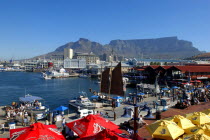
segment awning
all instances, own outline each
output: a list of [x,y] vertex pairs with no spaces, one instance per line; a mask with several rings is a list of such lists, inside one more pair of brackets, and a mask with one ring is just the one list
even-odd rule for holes
[[36,100],[43,100],[43,98],[37,96],[27,95],[25,97],[21,97],[18,99],[22,102],[30,102],[31,103],[35,101]]

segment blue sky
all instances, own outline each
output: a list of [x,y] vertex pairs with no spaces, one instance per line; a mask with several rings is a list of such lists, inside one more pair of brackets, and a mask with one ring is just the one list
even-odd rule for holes
[[180,39],[192,41],[194,46],[200,50],[210,52],[210,0],[0,0],[0,59],[17,59],[28,58],[53,51],[58,47],[72,41],[76,41],[80,38],[84,38],[104,44],[108,44],[110,40],[119,39],[132,39],[155,38],[172,36],[176,36]]

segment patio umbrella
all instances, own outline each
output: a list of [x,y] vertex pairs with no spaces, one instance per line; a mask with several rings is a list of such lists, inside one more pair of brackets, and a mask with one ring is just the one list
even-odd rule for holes
[[201,112],[206,114],[206,115],[210,116],[210,109],[205,109],[207,110],[201,111]]
[[178,89],[178,87],[177,86],[173,86],[172,89]]
[[186,134],[188,135],[184,135],[183,138],[185,140],[209,140],[210,138],[210,137],[204,134]]
[[210,121],[210,117],[207,115],[201,112],[194,112],[193,115],[188,118],[189,119],[191,120],[193,124],[201,125],[202,124],[209,123]]
[[90,97],[93,99],[98,99],[100,97],[98,95],[94,95]]
[[165,121],[161,121],[161,122],[157,128],[152,135],[154,139],[155,138],[163,139],[172,140],[177,138],[183,134],[184,134],[184,130],[179,127],[175,122]]
[[169,90],[169,88],[162,88],[162,90]]
[[206,130],[209,130],[210,132],[210,123],[207,123],[199,126]]
[[195,127],[195,125],[188,119],[180,115],[176,115],[175,114],[174,119],[173,121],[177,123],[177,125],[183,129],[187,129],[193,127]]
[[137,95],[141,96],[145,95],[145,93],[137,93]]
[[106,128],[111,130],[115,130],[119,128],[119,126],[118,126],[112,122],[104,118],[103,118],[99,115],[98,114],[94,115],[91,114],[81,119],[74,121],[71,122],[66,124],[70,129],[76,133],[77,133],[80,138],[85,137],[96,134],[97,133],[101,131]]
[[210,123],[206,123],[208,124],[203,124],[198,126],[201,127],[204,131],[205,134],[209,136],[210,136]]
[[187,113],[189,114],[185,114],[185,117],[188,119],[190,119],[193,114],[194,113]]
[[118,134],[113,131],[106,129],[105,129],[100,132],[94,135],[87,137],[76,139],[79,140],[130,140],[128,138],[124,138],[122,137]]
[[189,128],[184,130],[186,134],[204,134],[204,129],[200,128],[202,127],[194,126],[196,127]]
[[68,109],[69,108],[64,106],[60,106],[55,109],[57,111],[64,111]]
[[52,139],[61,140],[65,140],[64,136],[58,131],[55,129],[58,128],[54,125],[45,125],[41,123],[38,122],[33,124],[29,127],[28,127],[13,129],[10,130],[10,139],[13,140],[24,140],[28,139],[32,140],[39,139]]
[[147,129],[154,139],[155,138],[165,139],[169,140],[178,138],[180,135],[184,134],[184,130],[181,129],[175,122],[163,120],[159,120],[161,121],[157,121],[154,123],[146,126]]
[[194,80],[194,82],[202,83],[201,82],[203,81],[198,80]]
[[122,99],[124,98],[120,96],[116,96],[114,97],[112,98],[117,100],[118,99]]

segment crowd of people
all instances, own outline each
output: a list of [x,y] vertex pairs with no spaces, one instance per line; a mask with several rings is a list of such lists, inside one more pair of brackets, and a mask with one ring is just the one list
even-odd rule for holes
[[200,102],[209,102],[210,95],[209,88],[208,90],[207,85],[203,85],[202,87],[200,86],[191,86],[190,90],[189,88],[181,88],[176,91],[173,95],[172,97],[173,101],[177,100],[177,105],[176,103],[175,107],[180,108],[188,108],[189,106],[194,105],[200,104]]
[[5,107],[6,115],[6,119],[9,120],[13,119],[14,120],[17,122],[23,123],[21,124],[25,126],[28,125],[33,122],[32,121],[31,119],[35,119],[35,121],[37,121],[36,119],[36,115],[34,118],[28,115],[30,114],[26,111],[28,110],[36,108],[41,106],[41,102],[37,101],[36,101],[32,103],[23,103],[19,104],[15,102],[13,102],[11,106],[9,106]]

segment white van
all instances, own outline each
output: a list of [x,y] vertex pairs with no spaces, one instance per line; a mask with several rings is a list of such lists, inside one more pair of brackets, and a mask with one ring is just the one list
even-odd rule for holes
[[78,118],[82,118],[90,114],[94,114],[94,111],[93,110],[83,109],[82,110],[78,110],[77,115]]

